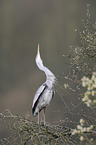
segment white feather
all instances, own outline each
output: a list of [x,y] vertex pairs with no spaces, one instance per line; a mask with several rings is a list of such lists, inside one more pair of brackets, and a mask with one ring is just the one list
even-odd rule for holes
[[33,102],[32,109],[34,106],[34,105],[42,91],[44,90],[45,86],[43,85],[41,85],[37,91],[34,97]]

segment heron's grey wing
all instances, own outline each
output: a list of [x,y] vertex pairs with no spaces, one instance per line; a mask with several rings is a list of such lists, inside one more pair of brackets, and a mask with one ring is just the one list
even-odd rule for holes
[[32,111],[34,115],[34,113],[35,109],[38,103],[41,96],[47,87],[47,86],[48,85],[44,84],[42,85],[41,85],[37,91],[33,100]]

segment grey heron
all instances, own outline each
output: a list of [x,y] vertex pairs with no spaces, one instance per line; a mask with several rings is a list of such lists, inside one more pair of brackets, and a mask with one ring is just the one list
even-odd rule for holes
[[48,106],[55,93],[54,86],[56,81],[56,77],[55,76],[48,68],[43,65],[43,62],[40,56],[39,48],[39,44],[38,43],[38,48],[37,55],[35,60],[37,65],[39,69],[45,72],[46,76],[46,82],[41,85],[37,91],[35,95],[33,100],[32,111],[33,116],[37,116],[38,114],[38,126],[39,124],[39,113],[43,108],[44,110],[44,127],[45,125],[45,111],[47,104]]

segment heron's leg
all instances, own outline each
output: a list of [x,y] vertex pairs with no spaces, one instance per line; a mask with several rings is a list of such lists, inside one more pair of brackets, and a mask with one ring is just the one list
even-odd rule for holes
[[39,124],[39,108],[38,110],[38,126]]
[[44,108],[44,127],[46,125],[45,120],[45,109],[47,108]]
[[40,122],[42,125],[43,119],[43,115],[41,111],[41,117]]

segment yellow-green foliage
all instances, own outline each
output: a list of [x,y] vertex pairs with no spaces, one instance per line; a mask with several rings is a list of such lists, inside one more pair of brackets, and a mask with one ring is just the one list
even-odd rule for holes
[[80,119],[79,123],[80,122],[79,126],[78,124],[76,128],[72,130],[72,135],[79,134],[80,136],[80,141],[83,141],[85,137],[84,134],[84,133],[88,133],[89,132],[93,129],[93,125],[87,126],[85,126],[85,120],[84,119]]
[[90,78],[84,76],[82,79],[82,85],[83,87],[87,87],[87,90],[84,94],[84,98],[83,96],[82,100],[87,106],[88,107],[96,105],[96,72],[93,72],[92,77]]

